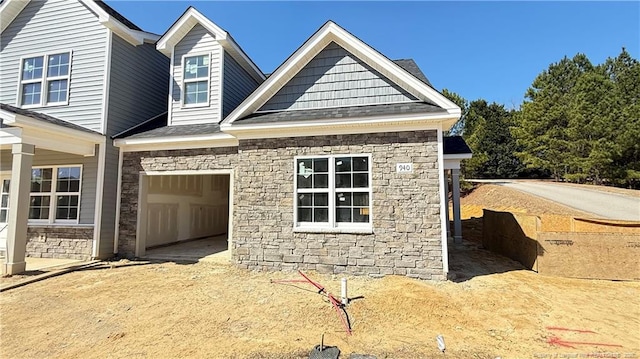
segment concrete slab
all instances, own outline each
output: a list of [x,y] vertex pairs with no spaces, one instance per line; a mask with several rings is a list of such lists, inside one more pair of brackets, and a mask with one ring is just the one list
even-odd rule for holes
[[65,259],[43,258],[36,258],[28,257],[25,259],[26,263],[26,271],[41,271],[47,269],[58,269],[56,268],[72,265],[76,265],[81,263],[84,261],[72,259]]

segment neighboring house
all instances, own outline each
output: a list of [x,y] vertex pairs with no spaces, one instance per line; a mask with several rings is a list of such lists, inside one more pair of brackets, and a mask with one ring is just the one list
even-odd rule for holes
[[2,201],[0,209],[0,251],[6,251],[4,270],[9,274],[21,272],[25,267],[25,251],[28,256],[87,259],[113,257],[118,175],[118,149],[113,147],[111,136],[135,125],[139,119],[148,118],[166,111],[169,60],[154,48],[159,36],[142,30],[101,1],[85,0],[55,0],[39,1],[5,0],[0,5],[0,168],[0,177]]
[[454,150],[445,158],[443,133],[460,118],[461,109],[433,88],[412,60],[392,61],[334,23],[328,21],[263,82],[264,77],[227,34],[191,7],[158,41],[157,48],[171,58],[172,89],[168,112],[116,136],[115,144],[121,149],[120,208],[117,244],[120,256],[144,256],[148,248],[196,238],[225,234],[229,258],[241,267],[252,269],[312,269],[325,272],[378,275],[398,274],[427,279],[445,279],[448,271],[445,170],[467,155]]

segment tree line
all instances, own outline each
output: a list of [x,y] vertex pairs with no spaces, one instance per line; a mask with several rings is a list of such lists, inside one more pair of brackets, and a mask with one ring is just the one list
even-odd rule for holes
[[463,163],[463,175],[467,178],[548,178],[579,183],[605,184],[640,189],[640,62],[634,58],[623,48],[618,57],[606,59],[605,63],[593,65],[584,54],[578,54],[571,58],[565,57],[538,75],[525,93],[525,98],[519,109],[506,109],[503,104],[491,103],[481,99],[469,102],[454,92],[444,89],[442,93],[462,108],[462,118],[449,133],[462,135],[474,153],[473,158]]

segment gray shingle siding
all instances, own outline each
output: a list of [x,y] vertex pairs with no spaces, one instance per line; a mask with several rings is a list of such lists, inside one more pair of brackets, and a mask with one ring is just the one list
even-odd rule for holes
[[259,83],[254,80],[238,63],[231,55],[225,51],[224,52],[223,97],[223,119],[230,113],[250,94],[258,87]]
[[112,38],[111,68],[109,90],[108,122],[107,135],[110,136],[123,131],[147,119],[166,111],[168,99],[167,95],[169,84],[169,59],[155,49],[155,44],[145,44],[137,46],[133,46],[114,34]]
[[265,104],[258,111],[269,111],[289,109],[302,109],[351,106],[414,101],[417,99],[337,44],[331,43],[313,59]]
[[[222,48],[213,35],[200,25],[196,24],[175,46],[174,59],[172,71],[173,75],[173,86],[171,100],[171,117],[169,120],[170,124],[175,125],[199,123],[221,122],[221,107],[220,92],[221,70],[220,65],[222,53]],[[183,107],[181,98],[184,87],[182,80],[183,76],[182,59],[184,55],[198,55],[211,53],[210,69],[209,94],[209,106],[187,107]]]
[[98,22],[96,16],[79,2],[63,0],[31,1],[0,36],[0,102],[12,105],[20,105],[17,96],[20,77],[19,72],[21,57],[41,55],[72,51],[69,91],[69,105],[37,107],[32,109],[95,131],[102,131],[102,116],[104,65],[107,46],[107,29]]

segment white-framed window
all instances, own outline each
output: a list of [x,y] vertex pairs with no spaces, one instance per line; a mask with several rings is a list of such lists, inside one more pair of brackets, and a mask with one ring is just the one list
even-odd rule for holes
[[183,89],[182,102],[184,106],[209,106],[209,94],[210,62],[210,54],[202,54],[204,55],[188,56],[184,56],[182,60],[183,68]]
[[370,230],[372,226],[372,166],[370,154],[350,154],[346,155],[314,156],[295,157],[294,202],[294,215],[295,227],[299,229],[338,230]]
[[20,67],[20,82],[18,92],[18,98],[21,107],[33,107],[53,105],[63,105],[68,104],[69,90],[69,82],[71,62],[71,52],[64,52],[23,58],[22,57]]
[[80,210],[82,166],[78,165],[66,165],[62,166],[32,167],[29,214],[29,221],[37,223],[78,223]]

